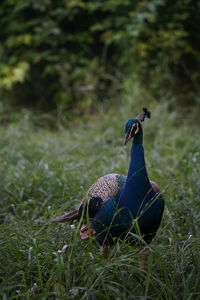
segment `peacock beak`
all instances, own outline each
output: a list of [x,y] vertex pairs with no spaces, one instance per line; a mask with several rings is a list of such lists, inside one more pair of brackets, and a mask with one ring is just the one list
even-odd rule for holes
[[124,145],[126,145],[130,139],[131,137],[129,133],[126,133],[124,139]]

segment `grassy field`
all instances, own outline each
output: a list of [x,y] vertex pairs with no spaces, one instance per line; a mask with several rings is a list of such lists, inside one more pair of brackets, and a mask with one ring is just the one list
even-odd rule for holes
[[143,106],[143,103],[127,97],[119,108],[111,109],[106,113],[100,110],[96,116],[91,116],[89,120],[77,120],[68,127],[52,130],[39,126],[37,117],[27,111],[23,111],[8,122],[2,122],[0,129],[0,160],[1,176],[0,187],[1,193],[0,224],[0,296],[3,300],[20,299],[143,299],[175,299],[179,300],[200,299],[200,240],[199,236],[200,212],[200,187],[199,174],[200,168],[199,133],[192,111],[188,116],[181,113],[179,109],[169,111],[167,105],[152,102],[149,108],[152,112],[152,119],[144,121],[144,146],[148,171],[151,179],[160,185],[165,195],[166,205],[163,221],[156,237],[151,245],[151,253],[148,260],[148,275],[141,274],[138,264],[138,249],[132,248],[125,244],[118,244],[112,248],[107,260],[99,254],[99,247],[94,239],[84,242],[80,240],[75,225],[59,224],[61,225],[49,224],[50,219],[77,206],[86,190],[96,179],[105,174],[115,172],[126,174],[129,164],[130,146],[123,148],[123,125],[128,119],[136,116]]

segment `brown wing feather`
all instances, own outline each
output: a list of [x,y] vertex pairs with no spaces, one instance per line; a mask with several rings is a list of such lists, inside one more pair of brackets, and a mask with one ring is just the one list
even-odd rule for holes
[[108,174],[101,177],[90,187],[84,196],[82,201],[81,204],[86,204],[92,196],[93,197],[101,197],[103,201],[107,201],[110,197],[115,196],[119,189],[119,183],[117,178],[118,174],[112,173],[110,174]]
[[[84,205],[89,201],[91,197],[97,197],[97,196],[101,197],[103,201],[106,201],[111,197],[117,194],[119,187],[119,183],[117,178],[118,174],[113,173],[102,176],[98,179],[87,191],[82,200],[80,205],[84,204]],[[78,209],[73,211],[57,217],[56,218],[51,220],[50,222],[55,223],[59,223],[63,222],[72,221],[76,219],[78,219],[79,216]]]
[[50,221],[52,223],[60,223],[70,221],[72,221],[78,218],[79,214],[78,210],[74,210],[74,211],[66,213],[63,215],[59,216],[55,218]]

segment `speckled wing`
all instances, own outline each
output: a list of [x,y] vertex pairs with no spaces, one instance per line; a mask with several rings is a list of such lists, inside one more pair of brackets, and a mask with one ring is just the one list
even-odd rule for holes
[[[115,196],[118,192],[120,188],[124,185],[126,180],[126,176],[124,176],[114,173],[110,173],[112,174],[108,174],[101,177],[89,188],[84,196],[80,205],[86,205],[89,201],[91,197],[101,197],[103,201],[104,202],[108,200],[111,197]],[[53,223],[57,223],[69,221],[79,218],[79,209],[78,209],[71,212],[67,213],[52,220],[50,221]]]
[[124,176],[114,173],[110,173],[112,174],[108,174],[101,177],[90,187],[84,196],[81,204],[85,204],[84,205],[89,201],[91,197],[101,197],[104,203],[106,201],[111,197],[112,197],[118,193],[119,189],[119,188],[123,186],[126,180],[126,176]]

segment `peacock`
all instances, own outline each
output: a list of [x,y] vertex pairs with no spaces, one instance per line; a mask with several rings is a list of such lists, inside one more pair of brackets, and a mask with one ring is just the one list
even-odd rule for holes
[[87,191],[78,209],[63,215],[52,220],[53,223],[57,223],[82,218],[82,225],[80,231],[80,236],[83,240],[87,239],[91,235],[95,235],[98,242],[102,247],[114,244],[116,240],[123,240],[126,242],[134,244],[142,240],[145,244],[150,244],[156,233],[160,225],[164,209],[164,199],[158,185],[149,179],[146,168],[144,155],[143,142],[143,132],[141,123],[146,117],[150,118],[150,113],[145,107],[142,112],[134,119],[129,120],[125,125],[125,138],[124,143],[125,145],[133,138],[131,150],[131,156],[129,168],[127,177],[117,174],[108,174],[98,179]]

